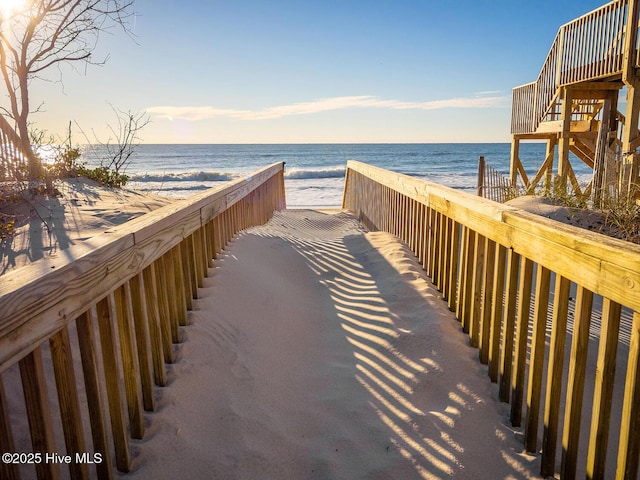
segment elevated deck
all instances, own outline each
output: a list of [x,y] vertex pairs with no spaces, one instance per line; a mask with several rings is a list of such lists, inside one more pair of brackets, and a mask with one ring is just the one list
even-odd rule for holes
[[[616,196],[618,192],[636,193],[638,181],[637,148],[640,144],[638,132],[638,66],[638,2],[634,0],[616,0],[561,26],[536,81],[513,89],[511,131],[513,138],[511,165],[511,181],[514,188],[520,182],[530,194],[543,180],[547,191],[554,182],[560,189],[569,184],[576,195],[593,199],[597,204],[603,196]],[[518,149],[520,140],[546,140],[548,145],[546,158],[542,159],[540,168],[530,179],[519,158]],[[569,151],[595,171],[591,182],[585,187],[578,184],[569,159]],[[618,111],[621,90],[626,91],[626,110],[624,114]],[[554,169],[554,158],[557,146],[557,168]]]

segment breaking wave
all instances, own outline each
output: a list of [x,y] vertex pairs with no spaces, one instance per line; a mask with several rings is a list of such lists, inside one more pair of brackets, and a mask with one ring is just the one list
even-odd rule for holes
[[285,178],[290,179],[306,179],[329,178],[340,178],[345,176],[346,166],[337,166],[335,167],[313,168],[297,168],[297,167],[285,169]]
[[131,175],[130,180],[137,182],[173,182],[186,181],[190,182],[201,181],[227,181],[232,180],[242,175],[239,174],[216,172],[201,171],[197,172],[165,173],[153,173],[135,174]]

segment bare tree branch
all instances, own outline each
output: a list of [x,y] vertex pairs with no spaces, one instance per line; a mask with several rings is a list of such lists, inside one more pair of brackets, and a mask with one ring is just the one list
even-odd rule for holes
[[140,131],[151,122],[149,115],[145,112],[135,113],[128,111],[126,112],[110,105],[117,118],[117,130],[114,126],[109,125],[110,130],[114,136],[115,140],[110,139],[104,145],[107,153],[108,169],[115,171],[117,173],[123,173],[129,165],[138,143],[140,139],[139,136]]
[[[39,161],[32,149],[29,138],[29,114],[35,112],[30,108],[29,86],[32,79],[43,79],[40,75],[55,66],[63,64],[103,64],[106,60],[93,61],[92,55],[101,33],[115,26],[132,36],[129,23],[134,17],[133,0],[31,0],[21,9],[8,18],[0,19],[0,67],[3,84],[6,90],[6,105],[0,105],[0,110],[9,113],[8,117],[15,121],[16,126],[13,132],[20,139],[23,152],[29,159],[30,175],[33,179],[38,175]],[[7,121],[1,126],[6,129]]]

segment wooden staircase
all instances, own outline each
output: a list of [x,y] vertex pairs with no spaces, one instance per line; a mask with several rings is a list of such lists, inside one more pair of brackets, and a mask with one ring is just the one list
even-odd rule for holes
[[[570,185],[575,193],[582,196],[591,195],[597,199],[605,191],[634,191],[639,182],[637,148],[640,144],[640,133],[637,128],[640,103],[638,67],[638,0],[616,0],[560,27],[538,77],[534,82],[513,89],[511,131],[513,139],[511,161],[511,184],[517,188],[520,181],[530,194],[534,191],[541,180],[545,178],[545,188],[551,188],[550,179],[562,185]],[[519,144],[521,140],[542,140],[548,141],[547,155],[540,170],[529,179],[519,158]],[[592,181],[582,191],[575,177],[569,158],[569,152],[594,170]],[[618,111],[619,92],[626,87],[626,116]],[[633,121],[625,122],[625,116]],[[557,162],[554,161],[557,146]]]

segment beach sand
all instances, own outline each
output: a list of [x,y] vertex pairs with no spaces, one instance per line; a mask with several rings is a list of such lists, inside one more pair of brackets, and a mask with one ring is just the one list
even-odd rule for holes
[[[393,236],[383,232],[367,233],[348,213],[335,211],[292,210],[275,214],[268,225],[247,230],[235,238],[215,262],[182,331],[176,362],[168,367],[168,386],[156,389],[157,411],[145,415],[146,433],[143,440],[132,440],[133,470],[126,478],[323,479],[418,479],[445,478],[474,479],[539,478],[539,457],[523,453],[522,431],[509,426],[509,406],[500,402],[477,353],[411,251]],[[16,254],[3,256],[4,271],[48,255],[56,255],[63,249],[169,201],[136,192],[112,191],[82,182],[69,184],[62,197],[44,202],[45,212],[50,212],[51,243],[34,241],[35,227],[21,231],[11,245]],[[20,396],[20,388],[10,385],[4,384],[9,396]],[[28,441],[28,433],[19,431],[18,440]]]
[[151,434],[140,443],[132,478],[325,479],[537,478],[538,459],[524,454],[520,433],[509,426],[507,407],[496,399],[497,391],[461,328],[411,252],[392,235],[380,232],[366,234],[350,214],[291,209],[276,214],[267,226],[249,229],[234,239],[215,264],[184,329],[178,362],[170,367],[170,386],[161,390],[158,411],[149,416]]
[[38,196],[21,201],[3,204],[0,209],[6,218],[15,218],[17,228],[14,236],[0,245],[0,275],[45,257],[54,258],[71,246],[143,214],[170,203],[171,199],[147,193],[143,193],[127,189],[114,189],[106,188],[93,181],[80,177],[56,182],[55,187],[60,194],[53,196]]
[[615,236],[615,232],[612,231],[610,226],[606,225],[604,214],[595,210],[583,208],[577,208],[555,204],[551,199],[542,196],[524,195],[508,201],[504,204],[517,208],[560,222],[577,227],[611,236]]

